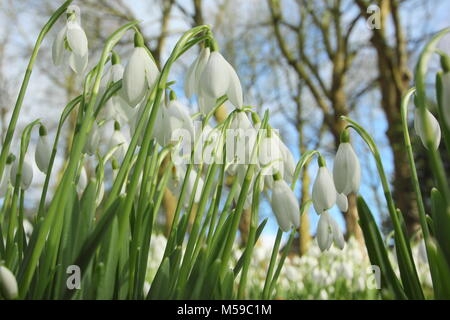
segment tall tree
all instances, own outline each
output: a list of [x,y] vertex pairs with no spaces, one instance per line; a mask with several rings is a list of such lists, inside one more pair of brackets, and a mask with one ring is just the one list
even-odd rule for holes
[[[379,14],[379,25],[372,29],[372,36],[370,41],[377,54],[378,84],[381,94],[380,104],[386,116],[388,128],[386,133],[393,153],[394,161],[394,177],[393,182],[396,204],[404,215],[409,234],[413,233],[418,228],[418,214],[411,179],[407,156],[404,149],[400,107],[402,97],[411,84],[411,73],[408,66],[408,58],[407,41],[401,20],[400,7],[401,0],[377,0],[379,11],[369,10],[372,3],[365,0],[354,0],[359,8],[361,13],[366,19],[370,19],[375,14]],[[394,39],[388,35],[394,34]]]

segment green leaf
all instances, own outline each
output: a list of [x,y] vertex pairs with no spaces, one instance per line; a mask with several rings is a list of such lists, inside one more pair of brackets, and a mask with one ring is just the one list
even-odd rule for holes
[[450,214],[446,205],[445,201],[442,196],[438,189],[433,188],[431,192],[432,216],[433,223],[435,234],[436,239],[440,246],[444,255],[450,264]]
[[389,260],[388,253],[383,241],[382,237],[371,212],[362,197],[358,197],[357,202],[358,211],[360,219],[359,223],[363,232],[365,242],[367,250],[371,263],[379,267],[381,271],[382,287],[385,283],[388,290],[392,292],[396,299],[407,299],[407,297],[402,286],[393,269]]

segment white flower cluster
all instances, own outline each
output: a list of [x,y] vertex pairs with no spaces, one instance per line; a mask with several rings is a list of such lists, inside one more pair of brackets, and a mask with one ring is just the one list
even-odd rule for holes
[[317,241],[319,246],[322,251],[328,250],[333,242],[341,249],[345,246],[343,235],[338,224],[327,211],[336,204],[341,211],[346,212],[348,209],[348,201],[347,196],[352,192],[356,193],[359,191],[361,171],[359,161],[349,141],[349,135],[348,130],[343,130],[341,137],[341,142],[335,157],[332,177],[326,166],[325,160],[320,155],[318,161],[319,167],[312,191],[312,198],[315,211],[320,215],[317,231]]

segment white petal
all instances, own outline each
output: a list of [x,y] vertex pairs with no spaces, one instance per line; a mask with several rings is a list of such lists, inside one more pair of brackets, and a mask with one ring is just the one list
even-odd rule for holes
[[[191,170],[189,177],[187,188],[187,193],[185,196],[185,206],[187,207],[189,204],[190,199],[191,195],[193,192],[195,184],[197,177],[197,173],[195,170]],[[199,179],[195,193],[194,200],[195,203],[198,203],[200,200],[204,183],[202,178],[200,176]]]
[[350,143],[341,143],[336,154],[333,170],[333,176],[336,189],[337,192],[347,195],[351,192],[358,192],[360,184],[360,164],[357,156],[352,147]]
[[335,244],[338,248],[342,250],[343,249],[345,245],[345,241],[342,233],[339,226],[336,222],[337,221],[330,216],[328,218],[332,232],[333,236],[333,240]]
[[120,64],[115,64],[110,67],[111,72],[111,81],[115,83],[116,82],[122,80],[124,71],[124,67]]
[[241,108],[243,105],[243,100],[242,87],[239,78],[234,69],[231,65],[227,62],[229,69],[230,82],[229,87],[227,91],[227,95],[230,102],[237,108]]
[[221,54],[217,51],[213,51],[210,55],[209,59],[202,73],[201,72],[200,86],[199,88],[200,92],[205,94],[216,99],[227,93],[228,88],[230,83],[230,76],[229,71],[228,64]]
[[160,73],[155,63],[147,53],[145,56],[145,71],[148,89],[152,90],[155,85]]
[[[292,225],[291,218],[292,220],[292,214],[286,211],[286,194],[282,184],[285,181],[279,180],[274,182],[274,187],[272,191],[272,199],[271,203],[273,211],[277,220],[278,225],[283,232],[288,232]],[[299,211],[297,209],[297,214]]]
[[88,61],[88,55],[80,56],[73,53],[71,53],[69,57],[69,64],[73,71],[82,76],[87,67]]
[[197,57],[190,66],[187,71],[184,83],[184,90],[186,97],[190,99],[194,93],[195,81],[195,72],[199,57]]
[[193,93],[199,95],[200,95],[200,86],[201,76],[204,69],[209,60],[210,54],[210,49],[208,48],[203,48],[200,53],[197,64],[196,64],[195,68],[193,82],[194,80],[193,87]]
[[348,208],[348,199],[346,195],[342,194],[337,194],[337,198],[336,202],[339,209],[343,212],[347,212]]
[[67,22],[67,40],[72,51],[76,56],[82,57],[88,54],[88,43],[86,35],[84,31],[78,23],[74,22]]
[[[20,184],[20,188],[24,190],[27,190],[31,184],[33,177],[33,169],[28,158],[28,156],[26,156],[24,160],[22,168],[22,172]],[[17,173],[18,170],[19,160],[16,160],[12,166],[10,174],[11,182],[13,186],[15,186]]]
[[[439,124],[437,120],[431,112],[426,108],[425,113],[427,120],[428,126],[430,127],[433,141],[433,146],[436,151],[439,146],[441,138],[441,132]],[[427,148],[427,142],[425,130],[423,121],[420,116],[420,112],[418,108],[416,108],[415,111],[414,125],[416,133],[417,133],[422,141],[423,145]]]
[[81,169],[79,178],[78,183],[76,188],[78,193],[81,194],[87,186],[87,174],[85,169],[84,166]]
[[37,143],[35,153],[35,160],[36,164],[40,171],[46,174],[49,166],[52,149],[48,141],[48,140],[47,136],[40,136]]
[[123,82],[122,82],[124,98],[128,103],[131,107],[135,107],[144,97],[147,89],[148,89],[146,77],[146,69],[145,64],[148,59],[146,57],[148,55],[144,48],[140,47],[136,47],[133,52],[128,63],[125,68],[123,76]]
[[281,150],[280,151],[279,141],[273,134],[272,137],[263,137],[259,146],[258,155],[258,159],[261,166],[267,168],[263,168],[263,175],[272,175],[278,172],[283,173],[283,158]]
[[327,168],[325,167],[320,167],[317,174],[313,187],[312,194],[312,199],[314,207],[317,213],[320,214],[325,210],[327,210],[335,205],[336,199],[336,192],[333,180]]
[[67,29],[67,27],[65,27],[59,31],[53,43],[52,48],[52,56],[53,62],[55,65],[59,65],[62,63],[64,55],[64,43],[66,35]]
[[194,141],[194,125],[192,119],[189,114],[189,111],[187,107],[176,100],[174,100],[169,102],[168,108],[169,126],[170,136],[178,129],[182,129],[186,130],[189,134],[189,141]]
[[333,240],[332,231],[330,225],[328,212],[324,211],[320,216],[319,220],[316,234],[317,242],[321,251],[324,251],[329,249]]
[[215,98],[212,98],[206,95],[203,94],[198,97],[198,102],[199,110],[202,114],[206,115],[214,109],[216,100]]
[[89,155],[95,155],[99,147],[100,141],[100,135],[99,128],[95,120],[94,122],[91,129],[91,130],[88,134],[88,139],[87,137],[86,143],[83,149],[83,152],[88,154]]
[[119,162],[121,162],[125,156],[126,153],[128,148],[128,141],[120,130],[114,130],[114,132],[109,143],[108,150],[110,150],[117,146],[120,146],[115,150],[114,155]]

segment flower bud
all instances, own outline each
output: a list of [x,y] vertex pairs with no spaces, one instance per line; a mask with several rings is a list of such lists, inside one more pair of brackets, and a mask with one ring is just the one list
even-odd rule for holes
[[36,146],[35,153],[35,161],[37,166],[39,170],[45,174],[47,174],[48,168],[50,161],[52,150],[52,148],[48,140],[48,138],[46,130],[44,126],[41,126],[39,132],[40,133],[38,141]]
[[[434,149],[437,150],[439,146],[441,138],[441,132],[439,124],[437,120],[431,112],[427,109],[425,109],[425,115],[427,119],[427,123],[431,133],[432,143]],[[423,118],[422,120],[420,109],[415,108],[414,126],[416,133],[420,138],[424,146],[427,148],[427,138],[424,126]]]
[[[33,169],[30,161],[26,155],[23,162],[20,184],[20,188],[24,190],[27,190],[31,184],[31,183],[33,179]],[[10,176],[12,184],[15,186],[17,173],[18,173],[19,160],[14,162],[12,166]]]

